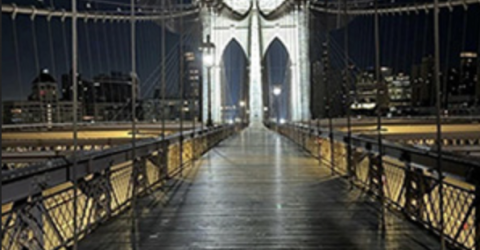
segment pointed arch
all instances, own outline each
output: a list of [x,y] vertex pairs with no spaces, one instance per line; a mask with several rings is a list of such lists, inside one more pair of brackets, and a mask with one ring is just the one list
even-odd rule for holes
[[240,107],[240,101],[247,103],[246,100],[248,97],[248,70],[247,72],[248,60],[247,55],[239,42],[235,39],[231,39],[225,47],[221,56],[220,69],[221,95],[221,106],[225,108],[221,109],[222,115],[222,120],[228,122],[237,119],[242,119],[245,115],[245,107]]
[[[292,65],[289,52],[284,43],[278,38],[274,38],[265,51],[262,60],[262,73],[263,103],[268,109],[266,114],[268,118],[278,120],[284,119],[285,120],[290,120],[293,103],[292,102],[292,91],[291,65]],[[277,97],[272,94],[274,88],[280,88],[281,92]]]

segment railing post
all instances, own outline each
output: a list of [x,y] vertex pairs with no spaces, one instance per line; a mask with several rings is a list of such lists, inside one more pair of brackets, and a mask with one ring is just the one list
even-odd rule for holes
[[368,154],[369,165],[368,170],[368,190],[374,194],[381,200],[383,206],[384,195],[383,188],[383,167],[380,160],[381,156],[382,155],[376,155],[376,154],[372,152],[372,147],[369,143],[367,146]]
[[168,160],[169,144],[170,144],[168,140],[164,140],[161,144],[161,150],[158,155],[160,164],[159,167],[160,167],[159,172],[160,177],[159,175],[160,180],[162,180],[162,184],[161,186],[163,187],[165,183],[165,180],[168,180],[169,176],[168,169]]
[[184,145],[183,141],[184,141],[183,133],[181,130],[180,134],[179,145],[179,159],[180,177],[184,176],[183,175],[183,159]]
[[421,217],[425,208],[424,196],[427,192],[427,188],[425,176],[421,169],[412,169],[409,160],[406,163],[405,182],[405,212],[409,215],[421,220]]
[[355,164],[353,164],[353,152],[351,142],[351,137],[349,136],[348,135],[345,139],[346,146],[347,150],[347,176],[350,181],[352,181],[354,180],[355,172]]
[[332,123],[331,118],[330,120],[329,131],[330,149],[331,166],[332,174],[333,175],[335,171],[335,154],[334,143],[334,139]]
[[43,203],[43,199],[42,195],[36,195],[29,197],[29,200],[25,199],[14,203],[12,209],[17,211],[15,226],[18,231],[13,240],[17,240],[19,245],[27,249],[43,248],[45,245],[44,238],[42,232],[44,229],[44,225],[42,213],[40,207]]

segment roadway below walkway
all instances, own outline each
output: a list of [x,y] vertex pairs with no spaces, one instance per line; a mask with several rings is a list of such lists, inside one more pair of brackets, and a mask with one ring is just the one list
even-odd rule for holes
[[[438,240],[433,238],[422,229],[387,211],[385,213],[385,232],[380,231],[382,208],[368,196],[355,188],[351,188],[344,179],[332,175],[329,169],[318,165],[318,161],[312,158],[287,139],[264,128],[249,128],[241,133],[225,141],[205,155],[189,170],[168,195],[159,191],[139,202],[140,209],[138,222],[139,234],[138,249],[321,249],[439,249]],[[79,244],[79,249],[98,250],[110,250],[131,249],[131,224],[129,213],[125,214],[103,225]]]

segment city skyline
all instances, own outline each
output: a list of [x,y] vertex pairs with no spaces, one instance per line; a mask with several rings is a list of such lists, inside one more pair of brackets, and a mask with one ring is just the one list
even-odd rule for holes
[[[27,98],[31,80],[35,77],[36,67],[49,69],[59,83],[62,74],[69,71],[70,53],[70,25],[66,19],[64,32],[61,20],[54,19],[50,22],[40,16],[35,19],[35,32],[32,34],[32,22],[27,16],[17,17],[14,21],[7,15],[2,15],[4,29],[2,37],[4,52],[1,59],[6,73],[2,75],[2,100],[19,100]],[[87,22],[79,22],[79,74],[90,80],[96,75],[117,71],[126,73],[130,71],[129,39],[117,39],[121,37],[129,37],[129,23],[94,22],[91,20]],[[381,65],[392,68],[394,73],[403,72],[411,76],[411,70],[414,65],[420,64],[423,57],[433,54],[431,46],[425,46],[432,40],[431,27],[432,21],[429,14],[420,13],[415,15],[385,16],[380,24],[381,56]],[[463,10],[456,7],[452,12],[442,11],[440,24],[442,29],[441,72],[445,72],[459,65],[458,53],[462,51],[477,52],[480,31],[475,25],[480,19],[475,14],[480,7],[474,5],[469,8],[466,16],[462,16]],[[138,44],[137,59],[141,93],[148,93],[143,99],[152,98],[152,90],[160,88],[160,70],[161,54],[155,55],[150,51],[160,51],[161,27],[154,23],[142,24],[140,21],[137,25],[137,40]],[[350,21],[348,25],[350,36],[360,37],[360,43],[350,40],[350,59],[354,73],[371,68],[373,64],[372,57],[367,55],[373,53],[372,47],[373,27],[368,25],[372,19],[368,17],[358,17]],[[171,96],[179,92],[179,75],[176,69],[180,63],[174,58],[179,58],[178,34],[167,31],[167,91]],[[280,40],[265,56],[274,58],[267,67],[268,82],[263,84],[272,85],[286,82],[284,70],[288,62],[288,53],[282,57],[285,46]],[[243,87],[243,72],[248,68],[247,61],[225,59],[224,65],[228,83],[224,84],[235,94]],[[320,34],[311,41],[312,46],[311,63],[315,62],[323,53],[315,45],[324,40],[325,18],[311,23],[311,30]],[[333,51],[337,50],[343,39],[343,26],[337,28],[330,28],[330,41]],[[200,41],[192,38],[194,27],[188,27],[184,41],[201,57],[200,52],[196,50]],[[330,66],[333,71],[340,72],[343,67],[341,54],[337,52],[330,55]],[[222,51],[226,57],[243,58],[243,49],[235,48]],[[238,103],[240,97],[234,94],[235,98],[229,101],[231,104]],[[16,27],[16,45],[13,36],[13,22]],[[447,60],[446,43],[450,44]],[[86,3],[79,8],[88,11]],[[369,27],[363,30],[355,28],[358,26]],[[455,32],[467,33],[459,37]],[[96,6],[100,8],[113,8],[110,6]],[[50,47],[58,48],[53,54]],[[42,3],[36,2],[37,7],[41,7]],[[20,68],[15,64],[20,60]],[[449,32],[452,38],[446,39]],[[33,52],[37,45],[37,53]],[[416,24],[412,29],[411,24]]]

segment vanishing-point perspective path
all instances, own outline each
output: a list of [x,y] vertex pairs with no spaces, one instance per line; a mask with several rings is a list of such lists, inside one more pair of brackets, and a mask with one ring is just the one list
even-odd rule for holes
[[[418,227],[390,212],[385,211],[385,231],[380,230],[382,209],[371,197],[355,188],[351,188],[347,181],[337,176],[332,176],[330,169],[319,165],[318,160],[311,157],[288,139],[264,128],[255,128],[249,127],[239,134],[221,143],[206,154],[179,180],[180,184],[172,194],[168,202],[139,201],[140,210],[138,222],[138,241],[137,248],[150,250],[157,249],[395,249],[403,250],[426,249],[439,249],[438,240]],[[80,243],[79,248],[93,250],[109,250],[132,249],[130,233],[131,225],[130,213],[126,213],[102,226]]]

